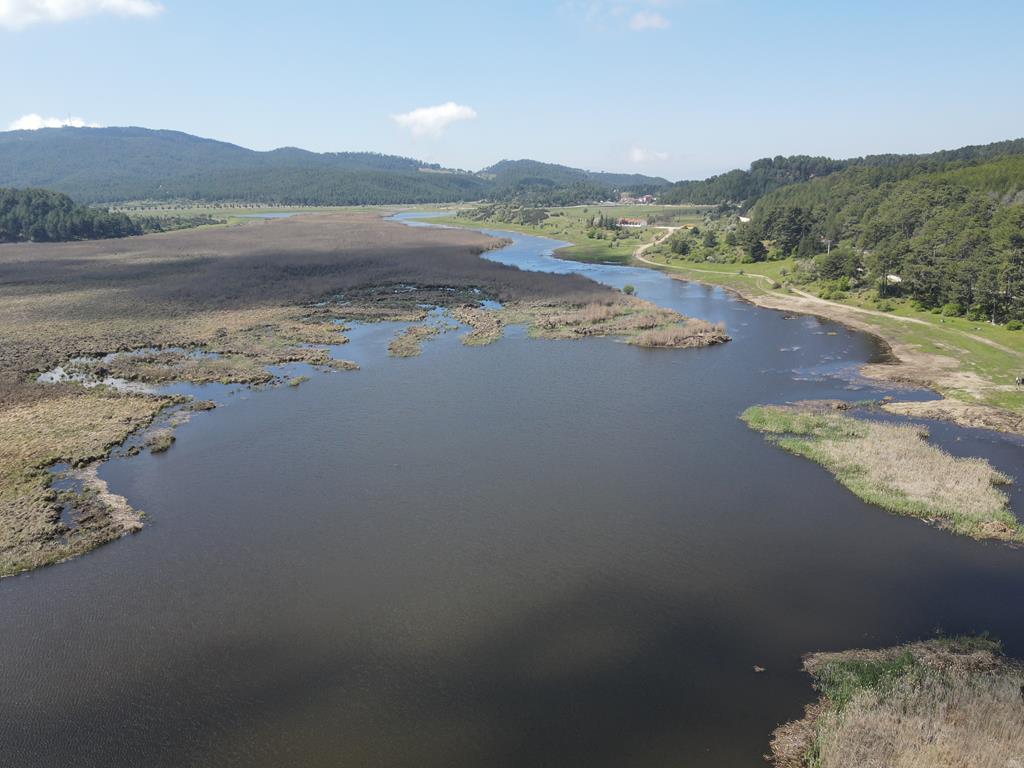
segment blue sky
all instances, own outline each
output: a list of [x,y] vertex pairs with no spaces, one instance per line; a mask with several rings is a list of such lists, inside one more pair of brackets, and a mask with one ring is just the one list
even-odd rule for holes
[[261,149],[290,145],[316,150],[369,150],[407,155],[474,170],[504,158],[528,157],[589,168],[659,174],[671,178],[701,178],[769,155],[803,153],[843,157],[882,152],[919,152],[1024,136],[1024,58],[1021,54],[1024,2],[737,0],[524,0],[520,2],[242,2],[235,0],[0,0],[0,59],[7,74],[0,103],[0,130],[29,115],[99,124],[172,128]]

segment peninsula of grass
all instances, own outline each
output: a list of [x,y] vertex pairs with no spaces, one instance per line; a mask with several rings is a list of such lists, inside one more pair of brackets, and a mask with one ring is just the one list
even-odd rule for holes
[[804,659],[804,669],[812,676],[821,699],[808,707],[804,719],[783,725],[773,735],[770,760],[778,768],[851,768],[855,766],[899,766],[903,768],[936,768],[940,767],[1003,768],[1018,765],[1024,750],[1024,666],[1003,656],[999,642],[985,637],[940,638],[886,649],[811,654]]
[[826,468],[845,486],[862,499],[894,513],[923,519],[960,534],[979,539],[1024,542],[1024,528],[1010,510],[1007,496],[998,486],[1010,483],[1011,479],[996,470],[984,459],[954,457],[928,442],[926,429],[913,425],[898,425],[857,419],[820,404],[805,404],[790,406],[755,406],[747,409],[740,417],[753,429],[766,434],[771,441],[789,452],[813,460]]

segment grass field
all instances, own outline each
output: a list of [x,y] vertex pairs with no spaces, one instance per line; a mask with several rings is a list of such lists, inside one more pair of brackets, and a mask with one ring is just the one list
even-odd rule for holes
[[194,203],[184,204],[139,202],[141,203],[127,203],[111,208],[114,210],[136,216],[163,218],[185,218],[195,216],[208,216],[221,220],[221,224],[201,225],[198,229],[261,223],[260,215],[282,213],[305,214],[340,212],[382,211],[381,207],[355,206],[250,206],[223,204],[208,204]]

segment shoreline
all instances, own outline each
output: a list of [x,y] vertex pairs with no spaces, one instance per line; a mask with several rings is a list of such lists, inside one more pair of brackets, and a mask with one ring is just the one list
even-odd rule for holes
[[[687,275],[672,274],[671,268],[642,257],[643,248],[633,255],[643,265],[663,271],[673,279],[721,288],[749,303],[762,308],[818,317],[873,336],[884,345],[892,361],[867,363],[860,366],[860,373],[867,378],[897,384],[907,384],[928,389],[939,395],[941,400],[921,402],[899,401],[882,406],[890,413],[909,417],[949,421],[962,427],[985,429],[1024,437],[1024,414],[981,403],[974,403],[953,399],[944,393],[950,390],[970,390],[978,386],[980,377],[974,373],[962,371],[957,360],[919,350],[912,345],[885,335],[884,329],[863,319],[859,315],[873,315],[871,311],[824,300],[802,292],[797,295],[781,295],[777,293],[760,293],[734,285],[725,285],[689,275],[699,269],[687,270]],[[760,275],[750,275],[757,278],[768,279]]]

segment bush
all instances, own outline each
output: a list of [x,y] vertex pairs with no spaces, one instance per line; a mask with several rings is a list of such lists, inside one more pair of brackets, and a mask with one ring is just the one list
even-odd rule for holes
[[886,312],[892,312],[895,308],[893,304],[887,300],[883,300],[876,303],[876,307],[879,311]]
[[622,288],[622,292],[627,295],[631,296],[635,294],[635,286],[631,285],[632,284],[627,284]]
[[952,317],[963,315],[963,308],[957,303],[952,302],[945,304],[942,308],[941,313],[943,316]]
[[1024,329],[1024,322],[1017,320],[1010,320],[1006,325],[1006,330],[1017,331]]

